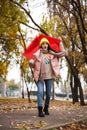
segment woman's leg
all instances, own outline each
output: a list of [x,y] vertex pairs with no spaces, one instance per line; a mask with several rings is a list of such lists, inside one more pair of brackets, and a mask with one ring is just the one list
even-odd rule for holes
[[49,80],[45,80],[46,93],[46,96],[45,105],[49,106],[50,102],[51,93],[51,89],[53,85],[53,80],[51,79],[47,79]]
[[44,87],[44,82],[39,80],[36,84],[38,89],[37,99],[38,97],[37,101],[38,99],[38,116],[40,117],[44,117],[43,110],[43,106],[42,108],[43,103],[43,99]]
[[37,96],[38,100],[37,98],[38,102],[38,106],[42,106],[43,104],[43,99],[44,87],[44,82],[40,80],[39,79],[37,83],[36,83],[38,90]]
[[47,79],[49,80],[45,80],[46,93],[46,97],[45,102],[44,111],[46,115],[49,115],[48,109],[50,102],[51,93],[51,89],[53,85],[53,80],[51,79]]

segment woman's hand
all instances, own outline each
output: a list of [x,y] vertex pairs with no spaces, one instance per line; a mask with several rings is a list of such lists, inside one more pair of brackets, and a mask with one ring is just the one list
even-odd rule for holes
[[34,67],[34,60],[32,59],[28,61],[30,62],[29,63],[30,67]]

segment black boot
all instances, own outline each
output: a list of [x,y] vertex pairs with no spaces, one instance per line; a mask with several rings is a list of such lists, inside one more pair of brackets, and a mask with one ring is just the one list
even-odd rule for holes
[[49,115],[48,109],[48,105],[45,105],[44,110],[43,110],[45,113],[45,115]]
[[42,107],[38,107],[38,116],[40,117],[44,117],[44,114],[42,110]]

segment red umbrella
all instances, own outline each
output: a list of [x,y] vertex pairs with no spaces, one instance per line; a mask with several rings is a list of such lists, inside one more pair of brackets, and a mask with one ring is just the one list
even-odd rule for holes
[[33,55],[39,48],[40,50],[40,41],[42,38],[46,38],[49,42],[50,43],[50,47],[57,52],[60,52],[61,51],[60,46],[60,44],[61,40],[56,38],[51,37],[46,35],[41,34],[40,36],[36,36],[36,37],[31,43],[28,47],[23,54],[26,58],[31,59],[33,59]]

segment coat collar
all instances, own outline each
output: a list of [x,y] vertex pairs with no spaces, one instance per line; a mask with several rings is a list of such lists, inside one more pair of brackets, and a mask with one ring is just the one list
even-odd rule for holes
[[[41,61],[41,57],[40,59],[41,54],[41,50],[40,49],[33,54],[36,60],[37,59],[39,61]],[[52,60],[54,57],[54,55],[50,54]]]
[[33,54],[35,58],[35,60],[36,58],[39,62],[41,53],[40,49]]

